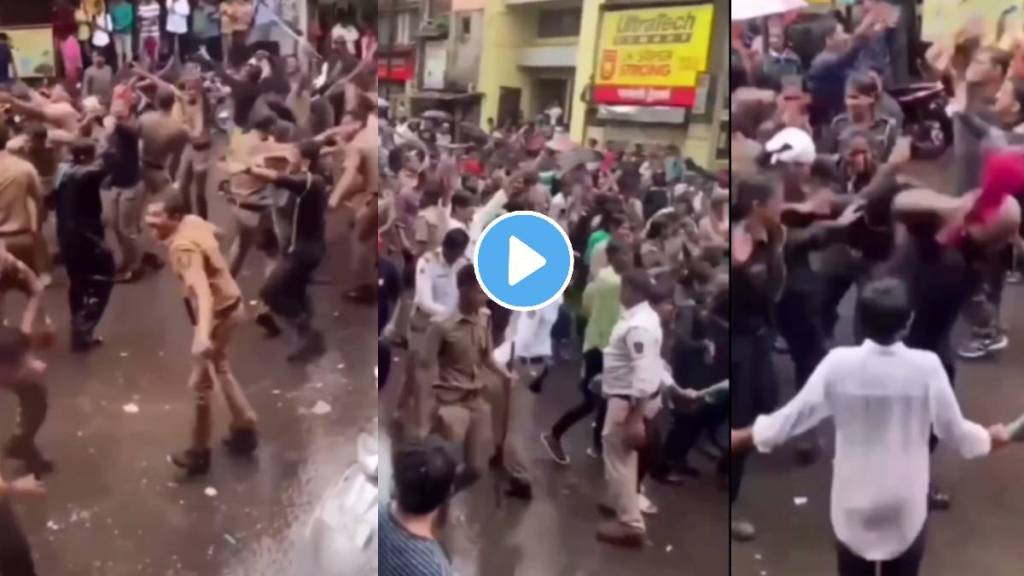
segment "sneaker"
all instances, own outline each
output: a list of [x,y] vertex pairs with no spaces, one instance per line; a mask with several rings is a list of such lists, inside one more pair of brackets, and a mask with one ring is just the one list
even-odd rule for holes
[[642,548],[645,544],[645,532],[629,526],[627,526],[616,520],[609,520],[599,523],[597,530],[597,540],[614,545],[629,548]]
[[730,522],[730,532],[732,539],[738,542],[748,542],[756,539],[756,529],[752,522],[744,519],[733,516]]
[[1009,340],[1005,333],[999,333],[994,336],[985,340],[985,345],[989,351],[997,351],[1002,350],[1008,347]]
[[1020,284],[1024,279],[1024,275],[1022,275],[1020,271],[1013,270],[1006,273],[1005,282],[1008,284]]
[[928,496],[928,508],[932,511],[948,511],[951,506],[951,501],[950,496],[933,485],[929,487]]
[[977,359],[985,357],[989,354],[989,349],[987,345],[988,338],[972,338],[958,349],[957,353],[961,358],[968,359]]
[[645,515],[652,516],[659,514],[659,508],[642,492],[638,494],[638,501],[640,512]]
[[785,339],[779,336],[773,341],[773,350],[776,354],[785,355],[789,353],[789,349],[788,344]]
[[559,464],[564,465],[568,465],[570,461],[559,440],[555,438],[549,433],[543,433],[541,436],[542,443],[553,460]]

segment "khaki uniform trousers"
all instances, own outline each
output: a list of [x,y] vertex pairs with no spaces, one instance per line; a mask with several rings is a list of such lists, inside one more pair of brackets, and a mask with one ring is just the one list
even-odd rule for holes
[[631,409],[629,402],[621,398],[613,397],[607,399],[607,409],[602,436],[604,444],[603,457],[607,488],[605,498],[605,504],[616,512],[617,520],[623,524],[641,531],[645,531],[645,523],[639,508],[638,491],[638,452],[628,445],[626,425],[627,417]]
[[256,415],[234,375],[227,357],[227,350],[237,326],[244,321],[245,315],[243,308],[240,303],[228,311],[216,313],[211,333],[212,353],[209,358],[194,359],[189,384],[195,395],[195,415],[192,434],[192,445],[194,449],[205,450],[210,448],[212,441],[212,394],[215,386],[219,386],[231,417],[231,429],[252,429],[257,421]]
[[479,392],[434,388],[437,405],[435,428],[439,435],[447,441],[462,447],[467,472],[483,475],[494,452],[493,423],[491,406]]
[[487,374],[485,393],[492,410],[495,446],[502,446],[502,461],[505,471],[510,477],[527,484],[531,484],[528,462],[523,448],[525,439],[531,430],[534,397],[525,387],[526,380],[521,377],[527,372],[521,365],[517,364],[517,372],[520,376],[517,383],[510,387],[494,374]]
[[406,380],[401,395],[401,410],[406,431],[412,439],[423,440],[430,434],[436,407],[433,386],[433,381],[437,359],[423,358],[423,352],[429,320],[424,315],[414,312],[410,322],[408,338],[409,348],[406,364]]

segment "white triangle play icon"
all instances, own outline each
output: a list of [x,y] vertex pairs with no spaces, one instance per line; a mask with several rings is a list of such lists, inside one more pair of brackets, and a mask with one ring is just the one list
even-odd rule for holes
[[514,286],[521,282],[545,266],[548,262],[545,258],[515,236],[509,236],[509,245],[508,280],[509,286]]

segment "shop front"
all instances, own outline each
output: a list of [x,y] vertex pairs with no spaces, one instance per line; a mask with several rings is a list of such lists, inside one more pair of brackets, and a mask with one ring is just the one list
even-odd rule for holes
[[577,81],[589,86],[584,95],[588,104],[575,112],[572,125],[574,139],[581,140],[592,138],[611,144],[629,142],[653,146],[675,145],[699,164],[710,167],[722,167],[727,161],[727,154],[720,154],[720,131],[726,123],[725,102],[727,93],[724,48],[715,50],[713,39],[726,37],[716,32],[728,13],[725,2],[698,4],[664,3],[636,8],[636,3],[608,1],[594,11],[595,26],[593,59],[590,65],[577,70]]
[[380,96],[391,103],[393,109],[412,91],[416,81],[416,66],[415,51],[411,48],[407,50],[386,51],[378,54],[378,83]]

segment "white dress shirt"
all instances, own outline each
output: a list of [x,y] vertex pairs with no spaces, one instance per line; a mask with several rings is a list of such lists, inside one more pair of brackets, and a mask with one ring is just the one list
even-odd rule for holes
[[644,302],[622,312],[612,331],[608,346],[603,350],[604,365],[602,379],[604,397],[627,396],[635,398],[649,398],[660,390],[665,377],[664,364],[661,354],[663,334],[660,318],[648,302]]
[[513,318],[510,322],[508,340],[515,342],[515,353],[518,358],[532,359],[537,358],[549,358],[553,355],[552,329],[558,318],[562,299],[558,297],[556,301],[541,309],[527,312],[518,311],[513,314]]
[[771,415],[758,417],[753,426],[753,438],[758,451],[768,452],[793,437],[810,429],[831,416],[835,425],[835,451],[831,497],[831,519],[837,538],[859,556],[871,561],[888,561],[904,553],[923,529],[927,514],[927,496],[930,480],[929,436],[931,431],[966,458],[983,456],[991,451],[991,439],[986,429],[964,418],[939,358],[932,352],[907,348],[902,342],[884,347],[869,340],[859,347],[836,347],[823,359],[800,392],[789,403]]
[[416,268],[414,302],[415,310],[425,313],[432,319],[444,318],[454,311],[458,303],[458,291],[456,281],[457,271],[469,263],[465,257],[461,257],[451,266],[443,259],[441,247],[422,255],[417,262]]

